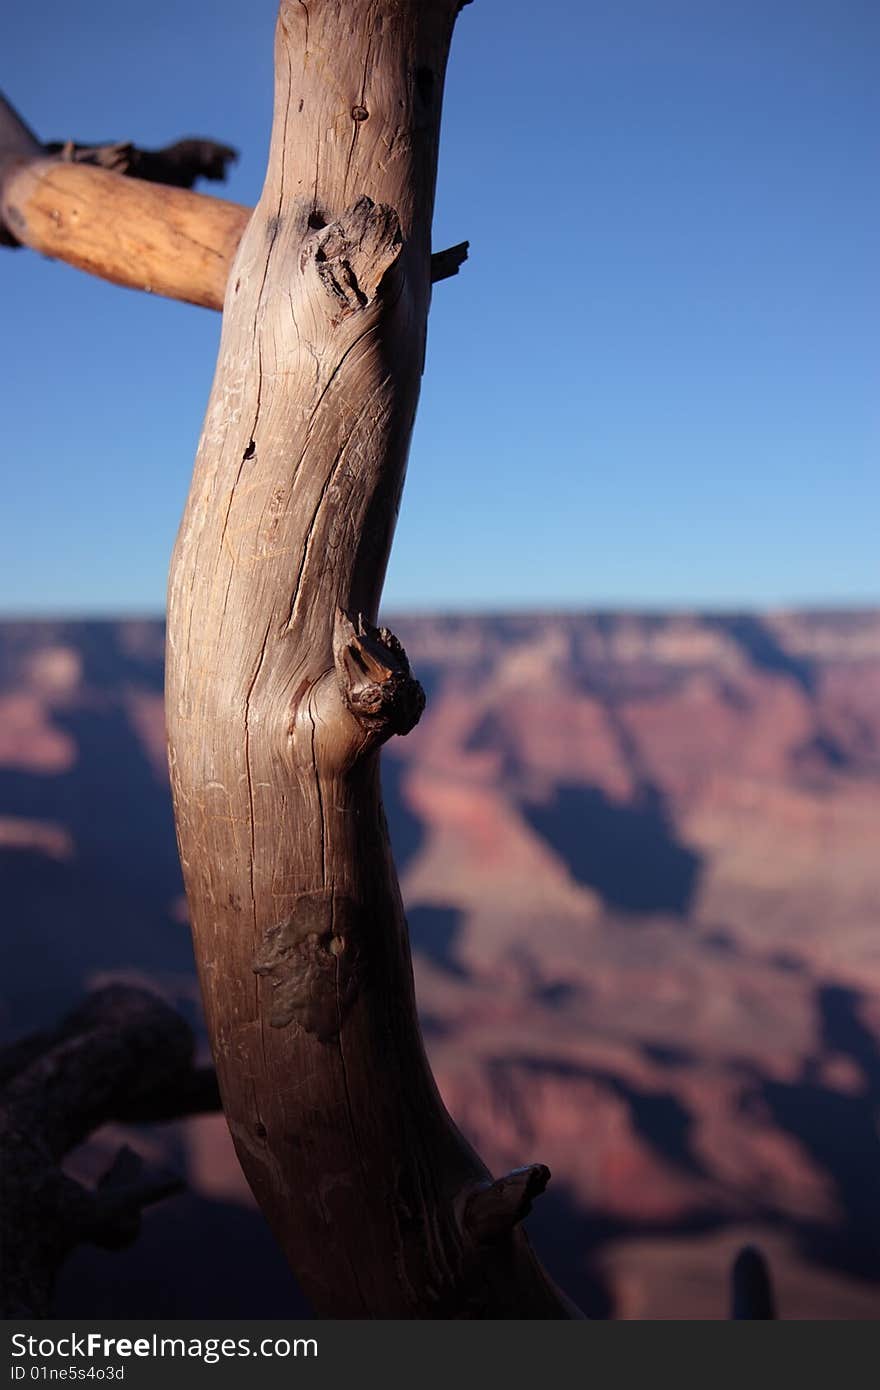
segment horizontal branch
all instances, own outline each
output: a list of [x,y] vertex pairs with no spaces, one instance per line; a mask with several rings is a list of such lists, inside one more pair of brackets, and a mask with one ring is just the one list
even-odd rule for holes
[[431,254],[431,276],[433,284],[458,274],[462,264],[467,259],[469,247],[469,241],[464,241],[453,246]]
[[251,212],[246,207],[186,190],[159,185],[84,164],[45,158],[15,165],[0,174],[0,218],[16,241],[51,258],[58,259],[113,283],[215,309],[222,308],[229,268]]
[[[55,142],[42,146],[11,106],[0,95],[0,244],[28,247],[52,259],[58,259],[113,283],[221,311],[231,264],[252,212],[248,206],[190,191],[196,178],[223,179],[235,150],[206,139],[181,140],[160,150],[148,151],[124,142],[96,146]],[[431,256],[431,277],[434,282],[456,275],[467,254],[467,241]]]

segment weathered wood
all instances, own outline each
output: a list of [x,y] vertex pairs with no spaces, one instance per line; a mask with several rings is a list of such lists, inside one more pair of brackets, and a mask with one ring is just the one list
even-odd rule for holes
[[24,245],[112,282],[212,308],[221,308],[230,264],[251,211],[239,205],[187,191],[196,177],[222,178],[234,150],[207,140],[182,141],[158,151],[144,151],[128,143],[89,148],[72,143],[43,146],[8,101],[0,95],[0,243],[10,246]]
[[[127,142],[94,146],[55,142],[42,146],[11,106],[0,95],[0,245],[25,246],[117,284],[218,310],[222,309],[229,270],[252,210],[240,204],[188,191],[196,178],[223,179],[234,149],[203,139],[182,140],[156,151],[143,150]],[[467,241],[432,256],[432,280],[437,281],[456,275],[467,255]]]
[[519,1168],[493,1182],[482,1185],[469,1197],[464,1209],[464,1224],[471,1237],[482,1245],[502,1238],[529,1214],[534,1200],[544,1192],[551,1176],[549,1168],[541,1163]]
[[91,996],[55,1030],[22,1041],[0,1051],[0,1313],[5,1317],[47,1317],[57,1269],[74,1246],[85,1241],[113,1248],[129,1243],[137,1235],[142,1208],[182,1188],[180,1175],[148,1167],[133,1151],[123,1147],[95,1190],[88,1190],[63,1173],[59,1160],[106,1120],[168,1119],[219,1107],[214,1073],[193,1067],[194,1040],[188,1024],[158,997],[129,986],[111,986]]
[[229,268],[249,216],[248,208],[206,195],[131,178],[82,163],[43,158],[8,166],[0,181],[0,216],[9,232],[21,244],[115,283],[215,309],[222,304]]
[[230,273],[217,370],[169,583],[167,712],[176,820],[204,1001],[228,1121],[243,1168],[279,1242],[318,1312],[337,1317],[569,1317],[575,1312],[542,1271],[515,1221],[523,1203],[506,1204],[506,1231],[473,1232],[464,1217],[469,1199],[492,1178],[452,1123],[436,1091],[417,1024],[407,933],[380,800],[377,748],[391,733],[411,727],[423,698],[397,639],[375,623],[417,401],[431,283],[430,232],[443,77],[458,0],[282,0],[276,36],[276,109],[266,184]]

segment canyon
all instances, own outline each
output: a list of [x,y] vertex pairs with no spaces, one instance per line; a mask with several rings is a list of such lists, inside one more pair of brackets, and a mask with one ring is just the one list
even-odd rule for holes
[[[880,1311],[880,935],[880,611],[747,613],[559,613],[389,616],[429,697],[420,726],[383,750],[383,792],[411,932],[421,1027],[446,1105],[494,1171],[544,1161],[554,1174],[527,1227],[552,1275],[593,1317],[722,1318],[728,1315],[730,1265],[743,1244],[755,1241],[769,1257],[782,1318],[875,1319]],[[167,784],[162,701],[164,630],[158,620],[0,622],[0,862],[6,918],[1,940],[0,1034],[6,1040],[49,1024],[93,986],[120,978],[157,988],[203,1033]],[[139,1242],[126,1252],[75,1251],[59,1283],[58,1316],[276,1316],[307,1311],[245,1188],[221,1116],[125,1132],[126,1141],[186,1172],[189,1191],[149,1212]],[[75,1172],[94,1175],[124,1132],[110,1126],[72,1159]]]

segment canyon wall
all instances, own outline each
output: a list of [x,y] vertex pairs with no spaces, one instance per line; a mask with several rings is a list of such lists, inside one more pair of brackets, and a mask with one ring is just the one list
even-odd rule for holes
[[[554,1178],[529,1223],[534,1240],[556,1278],[595,1316],[724,1317],[729,1264],[743,1241],[758,1239],[771,1258],[783,1317],[874,1318],[880,1314],[880,1139],[880,797],[880,613],[719,614],[607,614],[393,617],[429,699],[421,725],[383,752],[385,797],[413,942],[421,1017],[433,1065],[449,1108],[494,1168],[546,1161]],[[165,773],[161,625],[158,621],[0,623],[0,862],[4,907],[0,1031],[7,1038],[50,1022],[90,986],[114,977],[151,982],[198,1024],[199,1009]],[[58,1313],[128,1316],[279,1315],[302,1306],[243,1184],[219,1117],[136,1133],[133,1142],[186,1168],[192,1191],[150,1213],[139,1245],[121,1255],[78,1251],[62,1280]],[[86,1175],[120,1136],[105,1132],[74,1160]]]

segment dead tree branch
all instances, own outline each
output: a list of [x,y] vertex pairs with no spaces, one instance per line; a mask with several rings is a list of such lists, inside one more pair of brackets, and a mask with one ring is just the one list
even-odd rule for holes
[[122,1148],[94,1191],[84,1187],[62,1172],[61,1159],[107,1120],[135,1122],[175,1118],[220,1107],[214,1072],[193,1067],[193,1036],[186,1022],[156,995],[120,984],[96,992],[66,1018],[58,1029],[29,1038],[0,1051],[0,1247],[3,1257],[0,1275],[0,1313],[5,1317],[48,1317],[55,1276],[66,1255],[79,1243],[92,1243],[114,1248],[127,1244],[137,1236],[142,1208],[182,1188],[180,1176],[148,1165],[130,1149]]
[[46,143],[43,148],[45,154],[59,157],[62,161],[96,166],[116,173],[171,187],[191,189],[199,177],[211,181],[225,181],[229,165],[239,157],[235,148],[205,138],[189,137],[156,150],[143,149],[130,142],[108,142],[97,144],[84,144],[72,141]]
[[[223,180],[236,150],[208,139],[186,139],[152,152],[126,142],[89,145],[61,141],[42,145],[6,100],[0,95],[0,245],[23,246],[120,285],[218,310],[222,310],[229,270],[252,210],[240,204],[189,191],[196,179]],[[467,241],[432,256],[432,280],[437,281],[456,275],[467,256]]]

